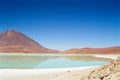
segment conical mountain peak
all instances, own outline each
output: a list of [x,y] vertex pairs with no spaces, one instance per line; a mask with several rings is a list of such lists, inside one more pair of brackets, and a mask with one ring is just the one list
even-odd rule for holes
[[42,52],[47,53],[45,52],[50,53],[55,51],[50,49],[49,49],[42,46],[38,43],[24,34],[16,30],[15,30],[11,29],[13,30],[8,30],[0,34],[0,52],[24,52],[33,53],[31,52],[44,53]]
[[16,35],[20,33],[19,31],[12,29],[13,30],[8,30],[2,33],[2,35],[10,36],[11,35]]
[[8,30],[3,33],[7,32],[8,34],[8,32],[15,33],[20,32],[14,29],[10,29],[12,30]]
[[9,30],[6,31],[10,32],[19,32],[17,30],[13,29]]

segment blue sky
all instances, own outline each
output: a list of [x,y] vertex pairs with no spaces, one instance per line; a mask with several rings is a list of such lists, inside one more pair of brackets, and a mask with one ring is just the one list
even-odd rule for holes
[[28,0],[30,1],[24,0],[25,1],[19,0],[0,0],[0,32],[2,32],[9,29],[15,29],[20,31],[27,35],[38,42],[42,45],[49,48],[61,50],[64,50],[72,48],[93,47],[102,47],[119,46],[120,44],[120,38],[119,33],[120,35],[120,4],[119,0]]

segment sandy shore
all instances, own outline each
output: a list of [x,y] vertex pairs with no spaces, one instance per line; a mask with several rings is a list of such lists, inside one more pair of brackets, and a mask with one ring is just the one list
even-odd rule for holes
[[94,54],[90,55],[92,56],[100,58],[108,58],[113,59],[117,59],[118,55],[119,57],[120,55],[107,54]]
[[99,66],[89,66],[91,67],[87,67],[71,68],[66,68],[50,69],[0,69],[0,80],[79,80],[84,74],[85,73],[90,70],[94,69],[95,68]]

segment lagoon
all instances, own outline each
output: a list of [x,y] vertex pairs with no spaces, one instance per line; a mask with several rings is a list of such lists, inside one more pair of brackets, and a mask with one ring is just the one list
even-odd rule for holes
[[7,53],[3,54],[0,54],[0,68],[3,69],[34,69],[49,68],[68,68],[79,67],[94,66],[98,66],[103,65],[109,62],[110,60],[111,62],[111,59],[105,58],[100,58],[89,55],[77,54],[16,54]]

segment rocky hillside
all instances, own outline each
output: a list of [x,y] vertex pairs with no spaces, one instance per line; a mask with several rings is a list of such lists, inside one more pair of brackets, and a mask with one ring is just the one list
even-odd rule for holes
[[44,47],[32,39],[28,37],[24,34],[18,31],[14,30],[10,30],[6,31],[0,34],[0,53],[56,53],[57,51],[56,50],[52,50]]
[[83,77],[85,78],[79,80],[120,80],[120,57],[116,60],[115,60],[108,64],[103,66],[104,67],[99,68],[95,70],[91,71],[89,75]]

